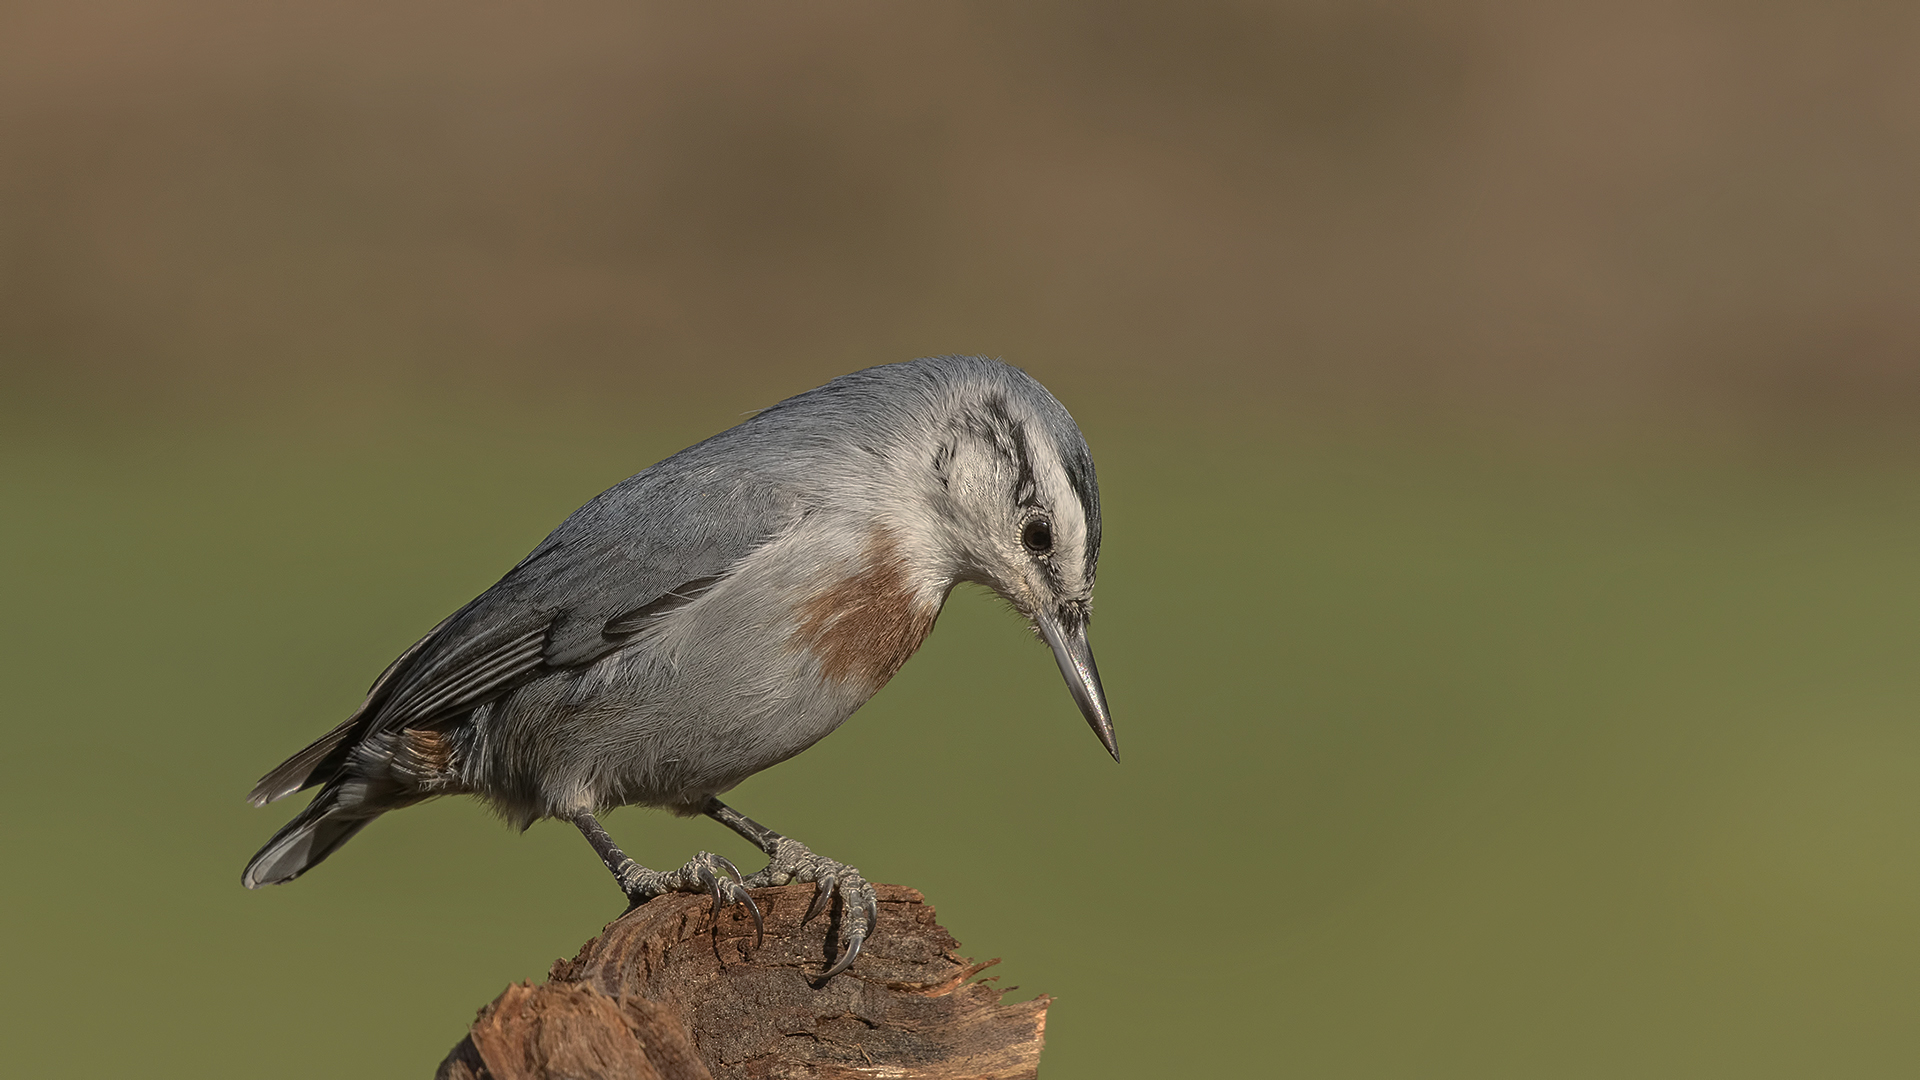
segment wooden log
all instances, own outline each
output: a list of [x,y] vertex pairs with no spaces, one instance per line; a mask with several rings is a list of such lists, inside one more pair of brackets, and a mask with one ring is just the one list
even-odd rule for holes
[[840,951],[838,908],[803,925],[799,922],[815,892],[811,884],[755,890],[766,923],[764,944],[755,949],[753,920],[737,905],[715,916],[708,898],[683,894],[661,896],[615,920],[571,960],[556,961],[545,985],[514,984],[488,1005],[439,1068],[437,1080],[627,1080],[771,1080],[775,1078],[894,1078],[898,1080],[1012,1079],[1036,1077],[1049,997],[1002,1005],[1002,991],[975,977],[998,960],[976,963],[962,957],[919,891],[878,884],[879,924],[851,969],[822,983],[818,977]]

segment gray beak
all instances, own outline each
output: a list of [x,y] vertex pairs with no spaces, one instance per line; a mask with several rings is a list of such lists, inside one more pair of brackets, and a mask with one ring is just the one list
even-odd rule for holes
[[1042,610],[1033,620],[1053,652],[1074,699],[1093,730],[1115,761],[1119,760],[1110,715],[1083,621],[1071,632],[1065,630],[1056,613]]

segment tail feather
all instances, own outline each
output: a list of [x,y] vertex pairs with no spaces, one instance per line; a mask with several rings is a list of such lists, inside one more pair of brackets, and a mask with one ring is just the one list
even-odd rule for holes
[[249,889],[289,881],[321,862],[378,816],[381,810],[370,811],[366,804],[349,805],[339,785],[330,784],[298,815],[279,831],[250,861],[243,873],[242,882]]
[[[263,777],[248,795],[248,802],[259,808],[299,790],[333,779],[379,709],[385,702],[389,684],[408,664],[455,616],[449,616],[412,645],[388,666],[370,688],[362,704],[351,716]],[[311,861],[318,862],[324,854]]]
[[262,778],[248,796],[250,805],[260,807],[329,778],[336,773],[350,749],[349,740],[359,737],[363,712],[355,714],[283,763]]

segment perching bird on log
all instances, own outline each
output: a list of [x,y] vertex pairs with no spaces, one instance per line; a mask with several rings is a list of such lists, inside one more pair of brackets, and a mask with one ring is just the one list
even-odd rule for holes
[[[442,794],[474,794],[522,829],[543,817],[572,821],[604,861],[633,906],[668,891],[711,892],[716,904],[753,901],[745,889],[795,881],[817,885],[810,916],[839,896],[845,949],[826,976],[849,967],[874,923],[876,893],[857,871],[749,819],[716,798],[753,774],[798,754],[833,730],[881,688],[922,643],[955,584],[977,582],[1005,597],[1049,644],[1082,714],[1117,761],[1112,724],[1086,632],[1101,536],[1099,499],[1091,454],[1074,420],[1043,386],[1020,370],[982,357],[940,357],[860,370],[778,404],[621,482],[575,512],[500,581],[430,631],[385,670],[353,716],[262,778],[249,800],[259,806],[316,784],[321,790],[246,866],[246,887],[289,881],[319,863],[379,815]],[[727,860],[704,851],[673,872],[642,868],[616,846],[594,815],[635,803],[719,820],[768,855],[769,865],[744,880]]]

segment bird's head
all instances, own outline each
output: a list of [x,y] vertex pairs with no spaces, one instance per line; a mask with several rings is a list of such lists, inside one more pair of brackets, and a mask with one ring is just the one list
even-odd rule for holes
[[1101,536],[1100,502],[1092,458],[1082,434],[1068,413],[1039,383],[1019,370],[998,365],[958,388],[936,429],[927,490],[953,580],[976,582],[995,591],[1028,619],[1052,650],[1075,701],[1104,746],[1118,759],[1109,711],[1087,635]]

